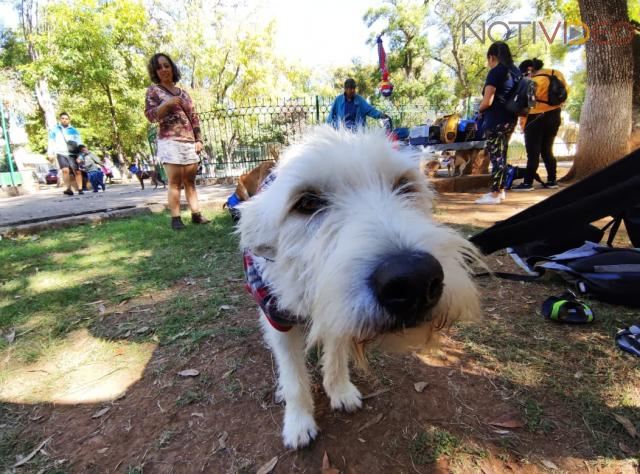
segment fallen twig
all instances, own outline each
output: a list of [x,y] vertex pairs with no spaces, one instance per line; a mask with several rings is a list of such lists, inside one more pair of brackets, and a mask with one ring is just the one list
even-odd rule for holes
[[53,438],[53,436],[50,436],[50,437],[46,439],[35,449],[28,455],[13,465],[14,468],[19,467],[27,463]]
[[365,395],[360,398],[363,400],[367,400],[365,399],[373,398],[389,391],[390,391],[390,388],[386,388],[377,391],[370,394]]

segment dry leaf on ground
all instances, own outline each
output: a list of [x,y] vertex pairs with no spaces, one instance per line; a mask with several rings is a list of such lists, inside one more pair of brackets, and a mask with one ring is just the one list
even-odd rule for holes
[[521,428],[525,426],[524,423],[518,414],[511,413],[507,413],[488,423],[491,425],[500,427],[513,429],[516,428]]
[[544,459],[540,462],[548,469],[559,470],[559,468],[556,464],[549,460]]
[[325,450],[323,457],[323,460],[322,465],[321,474],[340,474],[340,471],[337,469],[332,467],[327,453]]
[[381,412],[380,414],[376,416],[367,422],[359,428],[358,432],[360,432],[367,428],[376,424],[381,421],[384,415]]
[[92,415],[92,417],[93,419],[98,418],[102,416],[108,412],[108,411],[112,408],[107,406],[99,410]]
[[635,456],[636,454],[636,452],[631,448],[629,446],[622,442],[619,442],[619,447],[622,452],[627,455],[631,456]]
[[278,461],[278,457],[277,456],[273,457],[273,458],[258,469],[257,474],[268,474],[272,472],[276,465]]
[[177,374],[183,377],[194,377],[199,375],[199,371],[195,369],[185,369]]
[[414,389],[415,387],[416,392],[421,393],[425,390],[424,389],[428,386],[428,383],[423,381],[422,381],[414,384]]
[[621,415],[613,414],[614,418],[624,427],[627,432],[632,438],[636,438],[638,437],[638,433],[635,427],[631,421],[627,418]]
[[10,344],[14,342],[16,337],[16,333],[15,329],[13,329],[3,336],[6,341]]

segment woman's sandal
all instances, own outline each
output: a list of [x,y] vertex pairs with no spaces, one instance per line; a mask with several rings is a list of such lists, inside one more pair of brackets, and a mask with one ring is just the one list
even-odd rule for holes
[[593,323],[595,316],[591,308],[583,302],[575,297],[573,293],[568,292],[558,297],[552,296],[543,302],[542,309],[542,313],[545,318],[555,321],[573,324],[578,324]]

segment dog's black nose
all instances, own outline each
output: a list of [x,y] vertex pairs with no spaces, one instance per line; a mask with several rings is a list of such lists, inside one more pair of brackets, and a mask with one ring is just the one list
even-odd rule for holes
[[436,304],[442,295],[444,274],[442,267],[438,260],[428,253],[418,252],[420,253],[402,253],[386,257],[376,268],[372,276],[372,285],[378,301],[395,320],[395,325],[414,326],[426,317],[428,310]]

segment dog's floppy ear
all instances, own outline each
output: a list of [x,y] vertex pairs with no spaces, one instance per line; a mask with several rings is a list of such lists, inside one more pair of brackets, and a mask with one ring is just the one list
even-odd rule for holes
[[238,230],[240,234],[241,247],[251,249],[254,254],[260,256],[270,259],[275,259],[277,252],[278,230],[278,216],[273,214],[272,209],[269,208],[263,194],[260,194],[245,202],[239,206],[240,214],[240,219],[238,225]]

